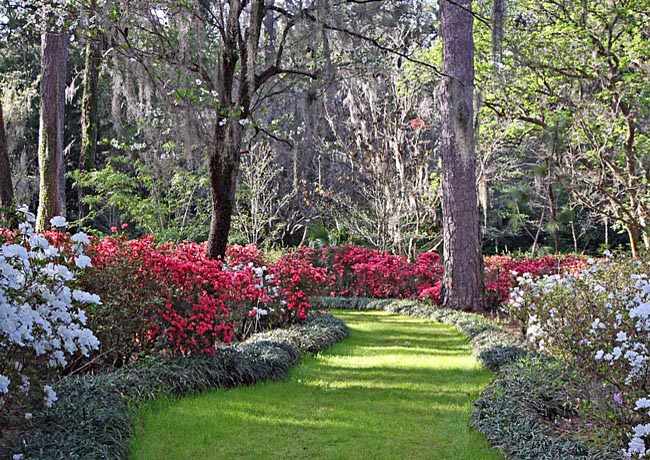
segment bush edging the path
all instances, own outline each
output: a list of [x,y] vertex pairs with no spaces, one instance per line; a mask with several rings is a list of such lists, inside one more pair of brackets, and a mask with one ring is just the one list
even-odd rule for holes
[[442,308],[416,301],[334,297],[330,298],[319,298],[313,302],[327,308],[350,310],[381,310],[439,322],[453,326],[461,333],[468,337],[477,359],[486,367],[499,373],[491,385],[485,389],[474,405],[472,424],[511,460],[619,460],[623,456],[614,450],[599,450],[576,441],[551,429],[554,423],[561,423],[577,415],[568,402],[575,394],[570,386],[573,379],[572,371],[568,366],[553,358],[528,353],[524,344],[495,321],[480,315]]
[[218,348],[214,356],[206,355],[172,358],[154,358],[111,372],[66,379],[56,387],[59,399],[51,408],[34,415],[32,431],[21,447],[8,454],[24,459],[127,459],[129,439],[134,433],[133,418],[134,409],[143,403],[159,397],[178,397],[216,388],[250,385],[265,380],[282,378],[304,353],[318,353],[349,335],[347,327],[342,321],[328,315],[318,315],[299,325],[255,335],[246,341],[231,347]]

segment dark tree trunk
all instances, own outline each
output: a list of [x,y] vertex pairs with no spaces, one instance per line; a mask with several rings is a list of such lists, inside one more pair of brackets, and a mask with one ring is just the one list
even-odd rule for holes
[[[212,199],[212,207],[210,231],[205,255],[212,259],[221,258],[225,255],[235,204],[235,195],[243,136],[243,121],[249,119],[251,102],[259,84],[256,80],[255,68],[258,55],[261,29],[265,11],[263,0],[254,0],[250,7],[248,27],[241,41],[240,16],[243,10],[243,3],[239,0],[230,0],[226,27],[223,33],[224,48],[220,63],[220,106],[227,110],[227,115],[220,114],[216,120],[213,149],[210,155],[209,164]],[[237,62],[240,62],[238,79],[236,78]],[[238,87],[234,84],[235,80],[239,81]]]
[[4,124],[2,105],[0,97],[0,207],[9,208],[13,205],[13,186],[8,152],[8,148]]
[[238,123],[229,123],[224,130],[218,126],[215,133],[215,146],[209,160],[209,170],[212,195],[212,211],[210,231],[207,247],[207,257],[213,259],[221,258],[225,256],[233,213],[235,209],[235,196],[238,170],[240,159],[241,137],[241,128]]
[[[85,66],[83,80],[83,88],[81,122],[81,149],[78,166],[79,174],[92,169],[95,164],[97,144],[98,118],[98,79],[101,62],[101,48],[100,43],[94,40],[89,40],[86,46],[85,55]],[[83,201],[84,194],[84,190],[79,184],[77,189],[78,211],[78,218],[83,218],[87,215],[88,211],[87,207]]]
[[39,165],[40,177],[39,200],[37,219],[37,230],[41,231],[47,229],[51,218],[58,215],[65,215],[65,187],[64,176],[65,172],[63,150],[65,92],[68,45],[68,34],[46,31],[42,33],[41,52],[41,62],[42,66],[40,126],[39,133]]
[[446,307],[471,311],[480,311],[484,309],[483,269],[481,245],[480,220],[476,173],[477,162],[474,150],[473,107],[474,66],[473,59],[473,16],[470,12],[472,0],[442,0],[440,4],[442,26],[441,31],[443,46],[442,54],[443,62],[440,94],[441,120],[441,141],[440,148],[442,160],[444,268],[443,286],[444,290],[443,303]]

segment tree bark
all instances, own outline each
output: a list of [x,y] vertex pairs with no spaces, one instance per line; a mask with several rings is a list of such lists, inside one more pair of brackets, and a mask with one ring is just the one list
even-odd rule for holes
[[[81,122],[81,149],[78,166],[79,174],[92,169],[95,164],[97,146],[98,116],[98,79],[101,62],[101,48],[100,43],[94,40],[89,40],[86,46],[85,53],[85,66],[83,78],[83,88]],[[87,207],[83,201],[84,195],[84,190],[79,184],[77,188],[78,212],[78,218],[83,218],[87,215],[88,211]]]
[[232,217],[235,207],[235,197],[238,171],[240,160],[241,136],[241,128],[238,123],[229,122],[223,132],[218,126],[215,135],[215,144],[209,159],[209,169],[211,189],[211,199],[212,209],[211,222],[206,254],[209,259],[223,258],[226,252]]
[[10,208],[13,203],[13,186],[8,152],[8,148],[4,124],[2,104],[1,97],[0,100],[0,207],[5,208]]
[[474,149],[473,87],[474,83],[473,16],[470,12],[472,4],[471,0],[442,0],[440,4],[442,26],[441,31],[443,47],[442,54],[443,61],[440,94],[441,128],[441,141],[440,148],[442,160],[444,266],[443,289],[443,303],[446,307],[471,311],[483,311],[485,305],[480,227],[480,218],[476,177],[477,160]]
[[58,215],[65,215],[65,187],[64,176],[65,172],[63,151],[64,145],[64,118],[65,92],[68,46],[68,35],[64,33],[46,31],[42,33],[41,51],[42,77],[41,86],[41,101],[39,139],[39,168],[40,176],[39,203],[37,217],[37,231],[47,230],[51,218]]
[[[230,6],[223,37],[223,50],[220,63],[220,106],[228,113],[217,116],[214,134],[214,143],[209,160],[209,167],[212,199],[211,226],[205,255],[212,259],[223,258],[226,251],[233,213],[235,209],[235,194],[242,147],[244,120],[248,120],[252,99],[258,87],[255,73],[258,56],[261,28],[265,13],[264,0],[255,0],[251,3],[248,24],[243,41],[241,40],[240,19],[245,4],[238,0],[230,0]],[[237,79],[239,84],[235,85]]]

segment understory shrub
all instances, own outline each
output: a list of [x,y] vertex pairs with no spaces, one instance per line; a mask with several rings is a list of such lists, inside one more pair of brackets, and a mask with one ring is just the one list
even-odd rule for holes
[[536,348],[568,362],[579,373],[582,393],[580,412],[588,425],[587,429],[601,439],[613,440],[626,447],[627,458],[650,458],[650,279],[650,263],[636,260],[607,258],[593,264],[579,273],[548,276],[535,280],[527,276],[520,277],[519,285],[506,309],[525,331],[531,344]]
[[[50,385],[56,369],[66,367],[73,358],[80,356],[87,356],[99,347],[99,343],[92,330],[87,327],[87,308],[101,303],[99,297],[80,288],[77,276],[80,272],[90,266],[90,259],[84,253],[84,248],[89,241],[88,236],[82,233],[71,235],[53,231],[40,235],[35,233],[33,228],[34,216],[25,209],[20,209],[26,221],[21,223],[18,232],[0,231],[0,427],[15,423],[16,419],[32,417],[23,410],[28,405],[39,407],[43,405],[50,406],[57,400],[57,394]],[[52,226],[64,227],[67,223],[61,216],[51,219]],[[0,432],[0,442],[4,433]]]
[[31,431],[21,444],[10,451],[4,452],[0,449],[0,458],[9,458],[13,455],[22,456],[23,460],[127,459],[129,441],[134,429],[133,413],[142,403],[161,397],[178,397],[211,389],[253,384],[262,380],[282,378],[303,353],[316,353],[343,339],[349,332],[344,323],[330,315],[315,315],[302,324],[255,335],[246,341],[229,347],[219,347],[211,354],[145,359],[110,372],[65,378],[56,388],[60,400],[50,408],[34,414]]
[[[305,256],[310,256],[314,263],[327,266],[335,277],[331,292],[331,296],[350,297],[363,297],[385,299],[413,299],[428,300],[440,306],[440,298],[443,267],[439,254],[432,252],[420,253],[414,262],[410,262],[404,257],[360,246],[347,245],[335,247],[325,247],[318,251],[305,252]],[[582,259],[574,256],[561,256],[551,255],[533,259],[502,256],[485,257],[485,277],[488,311],[495,312],[508,300],[510,290],[517,285],[516,276],[528,273],[534,278],[564,271],[575,271],[587,264]]]
[[502,369],[494,381],[482,394],[475,404],[472,424],[510,459],[524,460],[621,460],[624,456],[614,447],[601,445],[597,448],[593,446],[593,438],[589,444],[573,439],[571,434],[576,432],[575,424],[579,413],[580,400],[575,396],[579,394],[578,382],[580,378],[575,369],[554,359],[547,357],[531,355]]
[[326,269],[316,267],[298,253],[289,253],[272,265],[254,265],[265,261],[263,254],[253,246],[228,248],[227,263],[205,258],[205,245],[193,243],[157,244],[152,236],[128,240],[118,233],[93,242],[87,250],[95,265],[80,279],[86,289],[102,293],[103,305],[89,311],[90,326],[95,330],[102,345],[102,360],[118,366],[130,361],[135,357],[162,350],[171,354],[213,353],[217,345],[243,339],[259,331],[293,324],[306,318],[311,305],[306,300],[309,295],[324,292],[330,281]]

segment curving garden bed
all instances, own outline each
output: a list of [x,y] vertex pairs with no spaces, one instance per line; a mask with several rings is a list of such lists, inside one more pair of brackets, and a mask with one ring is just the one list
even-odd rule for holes
[[481,363],[497,373],[495,380],[481,395],[475,403],[472,425],[487,437],[493,445],[503,452],[506,458],[516,460],[619,460],[623,458],[622,454],[612,448],[587,445],[572,438],[570,427],[566,425],[575,415],[567,401],[574,396],[571,386],[573,371],[564,364],[555,359],[528,353],[524,344],[495,321],[480,315],[436,307],[422,302],[403,300],[383,300],[363,298],[317,298],[315,303],[327,308],[362,310],[382,310],[444,323],[452,326],[469,338],[475,354]]
[[127,459],[128,444],[134,430],[133,417],[134,410],[147,401],[162,397],[179,397],[204,391],[209,389],[249,385],[266,380],[283,378],[304,353],[317,353],[348,336],[348,329],[343,322],[329,315],[316,315],[303,324],[286,329],[259,334],[235,346],[216,349],[215,356],[205,355],[171,359],[155,358],[112,372],[66,379],[56,387],[59,399],[51,408],[34,415],[32,431],[20,446],[1,456],[35,460],[80,459]]

